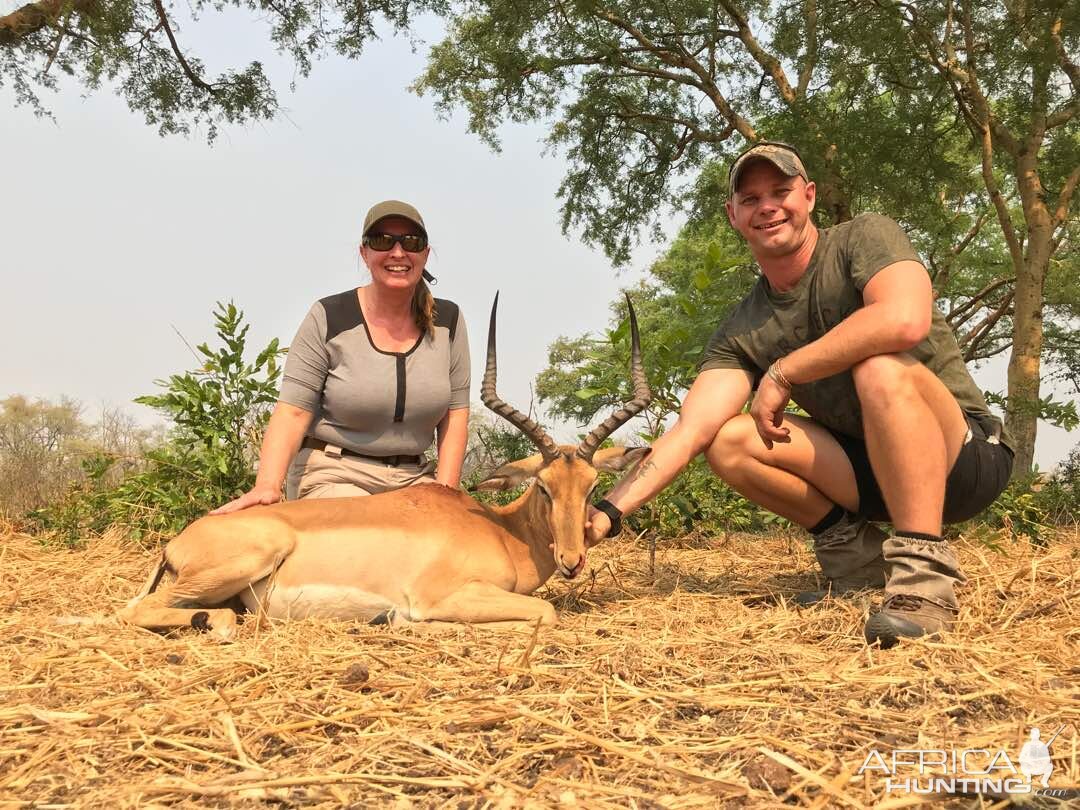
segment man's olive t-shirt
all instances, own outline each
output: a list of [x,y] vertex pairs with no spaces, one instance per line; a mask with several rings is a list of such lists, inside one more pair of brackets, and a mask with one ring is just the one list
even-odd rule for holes
[[[871,278],[882,268],[904,259],[922,263],[902,229],[890,218],[867,213],[821,232],[808,269],[793,289],[782,292],[774,291],[764,276],[711,338],[698,369],[737,368],[753,373],[755,386],[772,362],[819,338],[864,305],[862,291]],[[988,434],[1000,432],[1001,422],[990,413],[985,398],[969,374],[954,335],[939,309],[934,305],[930,333],[909,354],[933,371],[953,394],[963,410],[985,426]],[[822,379],[792,387],[792,399],[816,421],[833,430],[857,438],[863,438],[862,414],[850,370]],[[1012,445],[1004,436],[1001,442]]]

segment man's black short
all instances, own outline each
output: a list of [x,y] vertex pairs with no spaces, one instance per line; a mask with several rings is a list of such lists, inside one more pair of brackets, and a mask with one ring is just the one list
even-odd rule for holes
[[[943,519],[945,523],[955,523],[970,519],[988,507],[1007,485],[1012,472],[1013,454],[1005,445],[988,440],[989,435],[983,424],[967,413],[969,435],[947,479]],[[864,441],[834,431],[830,431],[845,452],[854,470],[860,497],[859,514],[871,520],[889,522],[890,518],[879,486],[872,470]]]

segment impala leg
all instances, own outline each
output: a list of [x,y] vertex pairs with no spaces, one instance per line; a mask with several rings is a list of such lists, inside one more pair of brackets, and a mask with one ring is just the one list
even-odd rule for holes
[[120,620],[146,629],[161,631],[190,626],[202,631],[210,632],[224,640],[232,640],[236,633],[237,615],[233,610],[224,608],[213,609],[182,607],[178,605],[190,604],[190,600],[177,595],[173,585],[169,585],[145,597],[133,599],[127,606],[119,611],[117,615]]
[[469,623],[511,622],[513,621],[534,622],[539,619],[541,624],[552,625],[557,623],[556,611],[551,604],[540,598],[509,592],[489,583],[473,582],[464,586],[423,612],[423,620]]
[[271,575],[292,548],[291,538],[240,541],[227,545],[216,541],[212,545],[193,542],[191,537],[183,535],[172,542],[166,552],[167,562],[178,571],[176,581],[144,596],[138,596],[117,614],[119,619],[147,629],[162,630],[191,626],[229,640],[236,634],[237,616],[233,610],[217,607],[249,586]]

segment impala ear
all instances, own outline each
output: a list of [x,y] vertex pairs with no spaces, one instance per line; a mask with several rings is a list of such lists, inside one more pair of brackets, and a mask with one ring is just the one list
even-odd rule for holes
[[621,447],[613,447],[599,450],[595,453],[593,461],[595,466],[598,470],[610,472],[619,472],[627,469],[647,456],[651,451],[651,447],[635,447],[631,448]]
[[543,458],[540,453],[526,458],[505,464],[496,469],[487,479],[478,483],[473,489],[490,491],[514,489],[530,478],[535,477],[538,472],[544,464]]

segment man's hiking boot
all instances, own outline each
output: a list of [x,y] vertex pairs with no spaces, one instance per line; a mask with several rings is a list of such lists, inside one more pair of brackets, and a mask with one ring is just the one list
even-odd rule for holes
[[842,596],[866,589],[879,589],[885,586],[889,567],[882,554],[882,546],[888,535],[868,520],[846,513],[835,525],[813,537],[815,555],[827,580],[827,587],[822,590],[805,591],[798,594],[792,600],[796,605],[807,606],[816,604],[829,596]]
[[955,620],[956,611],[936,604],[920,597],[906,594],[897,594],[887,598],[880,611],[871,615],[865,624],[864,635],[868,644],[879,643],[884,650],[893,647],[904,637],[911,638],[935,635],[951,628]]
[[952,627],[957,611],[955,585],[965,581],[956,558],[946,541],[915,538],[900,533],[884,542],[883,552],[890,569],[882,610],[869,617],[863,630],[868,644],[879,643],[882,648],[893,647],[903,638],[913,638],[937,634]]

